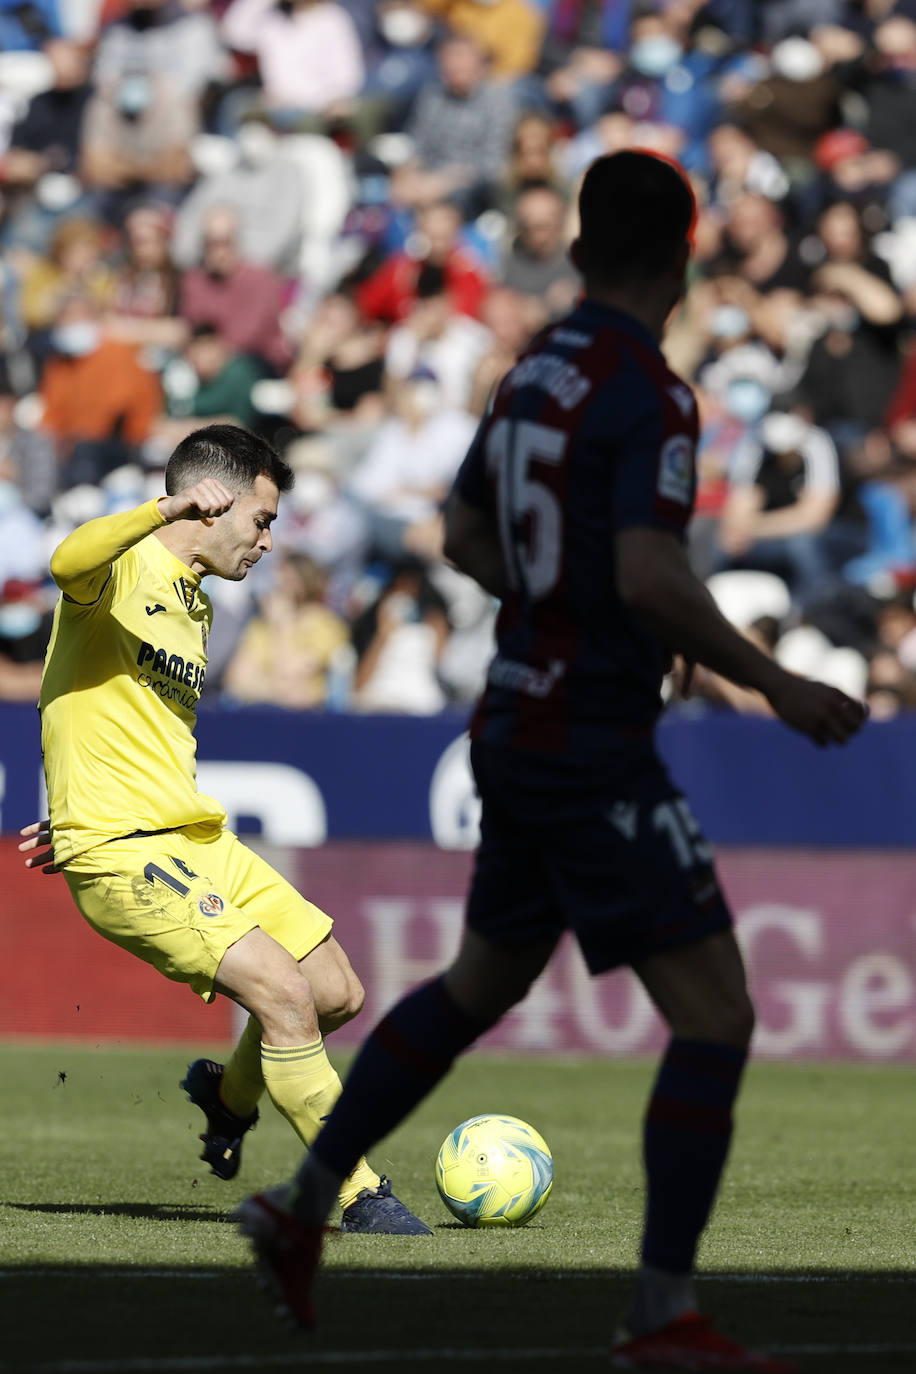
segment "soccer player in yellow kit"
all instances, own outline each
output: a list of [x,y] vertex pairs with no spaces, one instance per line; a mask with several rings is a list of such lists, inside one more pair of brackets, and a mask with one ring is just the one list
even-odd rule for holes
[[[308,1146],[340,1093],[340,1082],[325,1053],[323,1035],[352,1018],[362,1006],[363,988],[331,931],[332,922],[226,828],[226,811],[196,788],[194,725],[205,676],[212,607],[200,584],[207,575],[239,581],[272,546],[270,529],[281,494],[292,486],[292,471],[267,443],[235,425],[215,425],[193,432],[174,450],[165,472],[166,495],[130,511],[92,520],[69,535],[51,557],[51,572],[61,592],[46,660],[39,703],[50,821],[23,830],[30,868],[46,863],[51,855],[31,853],[49,842],[80,913],[100,934],[190,987],[209,1004],[221,992],[246,1008],[251,1018],[229,1062],[194,1061],[182,1085],[207,1118],[203,1157],[221,1179],[236,1175],[244,1133],[257,1121],[257,1103],[264,1090]],[[341,1189],[342,1230],[394,1234],[432,1234],[394,1195],[363,1158]]]

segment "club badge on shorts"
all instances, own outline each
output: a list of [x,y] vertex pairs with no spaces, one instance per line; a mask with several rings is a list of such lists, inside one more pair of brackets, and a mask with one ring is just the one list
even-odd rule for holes
[[224,903],[222,898],[218,894],[212,893],[207,893],[199,899],[198,906],[202,915],[209,917],[214,917],[219,915],[224,909]]

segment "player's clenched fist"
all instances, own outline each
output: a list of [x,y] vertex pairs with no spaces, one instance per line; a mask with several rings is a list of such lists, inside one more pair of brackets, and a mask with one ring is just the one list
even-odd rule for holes
[[787,724],[804,734],[819,746],[843,743],[859,730],[867,717],[867,708],[863,703],[824,683],[798,678],[787,674],[768,695],[770,703],[777,715]]
[[224,484],[215,479],[208,478],[173,495],[161,498],[158,503],[160,512],[169,523],[179,520],[197,520],[216,517],[228,511],[234,503],[235,496]]

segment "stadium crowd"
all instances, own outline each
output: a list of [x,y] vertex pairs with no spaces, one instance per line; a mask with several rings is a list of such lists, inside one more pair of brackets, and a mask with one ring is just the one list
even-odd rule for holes
[[[567,256],[578,180],[595,155],[637,145],[680,160],[700,202],[690,287],[664,344],[670,364],[697,389],[703,425],[690,557],[729,616],[785,665],[865,696],[878,717],[916,706],[916,0],[553,0],[0,0],[0,700],[35,700],[56,591],[47,574],[50,551],[75,524],[160,494],[166,456],[189,430],[216,419],[238,422],[271,439],[298,474],[274,530],[277,553],[243,583],[217,582],[207,691],[240,703],[428,713],[475,696],[490,652],[494,603],[442,560],[440,506],[494,385],[537,330],[569,309],[581,287]],[[704,672],[694,686],[700,701],[763,712],[764,702]]]

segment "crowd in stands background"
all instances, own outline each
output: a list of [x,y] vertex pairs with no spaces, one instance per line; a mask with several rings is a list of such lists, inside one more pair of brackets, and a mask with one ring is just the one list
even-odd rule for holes
[[[916,705],[916,0],[406,0],[0,0],[0,700],[35,700],[55,596],[47,559],[73,525],[160,492],[165,458],[184,433],[213,419],[240,422],[273,440],[298,476],[274,530],[283,555],[242,584],[219,584],[207,691],[244,704],[427,713],[472,700],[486,671],[495,605],[442,560],[440,506],[493,387],[538,330],[570,309],[581,287],[567,256],[579,178],[595,155],[632,146],[654,148],[686,166],[701,204],[690,288],[664,345],[670,364],[697,388],[703,423],[691,558],[729,616],[785,664],[866,696],[878,718]],[[763,702],[704,673],[695,685],[700,703],[763,712]]]

